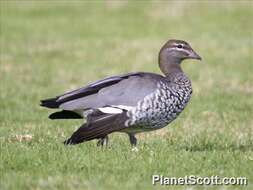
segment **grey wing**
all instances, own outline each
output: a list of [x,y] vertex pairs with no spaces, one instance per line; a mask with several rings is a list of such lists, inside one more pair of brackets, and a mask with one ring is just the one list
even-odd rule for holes
[[119,82],[122,80],[127,79],[128,77],[137,75],[140,73],[131,73],[129,74],[123,75],[106,78],[102,80],[100,80],[96,82],[81,88],[58,96],[54,98],[52,98],[41,100],[41,106],[49,108],[59,108],[60,105],[70,101],[76,100],[81,98],[89,96],[97,93],[99,90],[108,86],[110,86]]
[[[157,81],[164,77],[160,75],[149,73],[143,73],[139,72],[137,73],[132,73],[124,75],[117,76],[111,77],[98,81],[87,86],[64,94],[59,96],[41,101],[41,106],[52,108],[60,108],[64,110],[74,111],[81,114],[83,110],[95,109],[106,106],[111,105],[134,106],[138,103],[137,102],[156,89]],[[67,114],[68,114],[68,112],[64,112]]]
[[116,106],[127,107],[136,106],[138,101],[142,99],[146,96],[154,91],[157,87],[157,78],[163,77],[159,75],[154,75],[157,77],[150,77],[155,74],[146,73],[142,73],[138,75],[133,75],[118,82],[109,86],[101,88],[95,93],[82,97],[62,103],[59,107],[64,110],[78,111],[80,110],[95,109],[102,108],[108,106]]

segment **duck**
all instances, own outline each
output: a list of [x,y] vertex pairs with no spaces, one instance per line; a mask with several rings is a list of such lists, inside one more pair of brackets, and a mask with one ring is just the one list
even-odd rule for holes
[[129,137],[130,143],[133,148],[137,148],[137,141],[136,134],[143,132],[148,132],[160,129],[167,126],[179,116],[185,108],[191,97],[192,93],[192,88],[191,81],[187,75],[182,70],[181,64],[184,60],[189,59],[201,60],[201,58],[186,41],[173,39],[169,39],[162,47],[159,52],[158,64],[163,75],[159,74],[146,72],[136,72],[108,77],[90,84],[83,87],[52,98],[41,100],[40,105],[52,109],[61,109],[48,116],[51,120],[60,119],[80,119],[84,118],[85,122],[63,143],[66,145],[73,145],[97,139],[97,145],[100,146],[108,145],[109,137],[110,133],[119,132],[126,133]]

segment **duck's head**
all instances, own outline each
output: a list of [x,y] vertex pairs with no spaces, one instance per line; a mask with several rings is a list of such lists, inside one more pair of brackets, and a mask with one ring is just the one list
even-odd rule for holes
[[188,43],[182,40],[177,40],[173,39],[168,41],[167,41],[161,49],[159,53],[159,64],[162,71],[166,74],[168,73],[172,66],[177,67],[174,65],[179,65],[183,60],[188,59],[194,59],[201,60],[201,58],[193,49]]

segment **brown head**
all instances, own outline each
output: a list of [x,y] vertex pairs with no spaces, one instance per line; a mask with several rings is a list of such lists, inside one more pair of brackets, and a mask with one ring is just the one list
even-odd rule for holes
[[180,40],[176,40],[172,39],[174,40],[169,40],[161,49],[159,53],[159,65],[162,72],[166,75],[167,75],[173,72],[180,72],[182,71],[180,65],[181,62],[186,59],[194,59],[201,60],[201,58],[191,47],[187,42]]

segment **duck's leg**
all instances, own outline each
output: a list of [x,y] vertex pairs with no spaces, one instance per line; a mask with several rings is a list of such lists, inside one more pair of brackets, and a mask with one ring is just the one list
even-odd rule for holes
[[97,147],[98,146],[104,147],[102,146],[107,146],[109,141],[108,135],[106,135],[106,136],[99,139],[97,143]]
[[137,144],[137,139],[134,134],[129,134],[129,137],[130,143],[132,147],[132,151],[133,151],[137,152],[138,150],[137,146],[136,148]]

